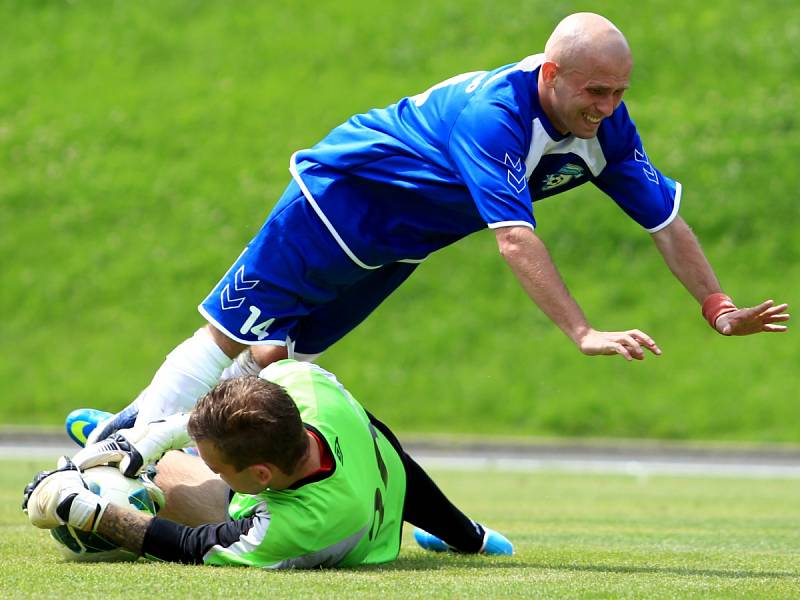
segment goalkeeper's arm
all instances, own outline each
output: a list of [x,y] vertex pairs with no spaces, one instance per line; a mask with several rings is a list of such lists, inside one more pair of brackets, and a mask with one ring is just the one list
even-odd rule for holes
[[207,553],[214,547],[228,547],[252,533],[263,535],[267,528],[264,523],[270,516],[258,513],[247,518],[221,523],[190,527],[113,504],[88,489],[84,483],[77,468],[65,456],[56,470],[40,472],[25,489],[23,508],[32,524],[40,528],[49,529],[67,524],[79,530],[98,533],[119,546],[137,554],[166,561],[190,564],[202,564]]
[[230,546],[248,534],[261,516],[257,515],[246,518],[228,522],[191,527],[179,524],[169,520],[151,516],[109,503],[95,531],[111,541],[136,554],[165,561],[189,564],[203,564],[205,555],[215,546],[222,547]]

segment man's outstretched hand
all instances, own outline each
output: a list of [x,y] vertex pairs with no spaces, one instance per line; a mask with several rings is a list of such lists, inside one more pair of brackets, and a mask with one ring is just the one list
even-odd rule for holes
[[724,314],[717,318],[714,327],[721,334],[731,336],[741,336],[764,332],[783,332],[787,330],[787,326],[778,324],[790,320],[790,315],[787,311],[789,304],[774,305],[774,300],[768,300],[754,307],[738,309]]
[[651,337],[638,329],[616,332],[597,331],[591,328],[580,340],[578,344],[581,352],[587,355],[610,355],[619,354],[629,361],[634,360],[644,360],[646,349],[656,355],[661,355],[661,350]]

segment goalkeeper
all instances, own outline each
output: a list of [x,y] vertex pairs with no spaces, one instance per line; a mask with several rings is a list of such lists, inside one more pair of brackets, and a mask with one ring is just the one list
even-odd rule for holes
[[[155,559],[193,564],[240,565],[274,568],[340,567],[389,562],[398,556],[403,520],[418,527],[414,537],[423,548],[438,551],[453,550],[467,553],[512,554],[512,545],[505,537],[469,519],[450,502],[417,463],[403,449],[391,431],[367,412],[332,375],[315,364],[284,360],[269,366],[260,375],[225,380],[203,397],[189,415],[178,414],[138,429],[122,430],[104,442],[86,447],[55,471],[40,473],[26,489],[23,507],[35,527],[52,528],[66,523],[77,529],[96,532],[132,552]],[[195,443],[201,458],[171,453],[158,466],[157,480],[167,494],[167,507],[156,518],[113,504],[85,489],[78,469],[105,463],[117,464],[126,475],[136,473],[171,449],[179,449]],[[194,481],[190,495],[181,481]],[[214,473],[199,476],[206,467]],[[178,475],[182,468],[190,478]]]

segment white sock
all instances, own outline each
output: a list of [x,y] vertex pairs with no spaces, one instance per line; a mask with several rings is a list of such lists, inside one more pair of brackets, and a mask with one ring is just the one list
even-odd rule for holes
[[247,375],[257,376],[262,369],[255,361],[249,347],[247,348],[221,373],[220,380],[224,380]]
[[223,371],[233,361],[217,345],[206,329],[202,328],[172,351],[159,369],[148,387],[138,400],[139,412],[136,422],[137,426],[180,412],[188,412],[193,408],[199,398],[208,392],[218,382]]

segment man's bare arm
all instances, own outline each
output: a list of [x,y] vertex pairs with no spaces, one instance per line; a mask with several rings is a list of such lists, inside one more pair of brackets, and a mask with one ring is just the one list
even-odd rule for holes
[[587,355],[604,355],[619,354],[628,360],[645,358],[643,347],[656,354],[661,354],[660,349],[648,335],[636,329],[619,332],[608,332],[593,330],[583,312],[568,290],[556,268],[544,244],[530,228],[522,226],[496,228],[495,233],[500,252],[511,268],[526,293],[543,312]]
[[123,508],[112,503],[108,505],[99,523],[96,532],[122,547],[138,555],[142,555],[145,533],[153,518],[141,512]]
[[695,235],[683,219],[679,215],[665,228],[653,234],[654,241],[670,270],[696,300],[701,304],[709,295],[723,291],[720,284]]
[[[713,294],[721,294],[722,288],[696,237],[684,220],[679,216],[672,223],[663,229],[653,234],[654,242],[671,271],[697,301],[701,304]],[[786,311],[788,304],[775,305],[773,300],[766,300],[757,306],[732,310],[716,318],[711,325],[719,332],[725,335],[746,335],[762,332],[785,332],[788,327],[778,324],[789,320],[790,315]]]

